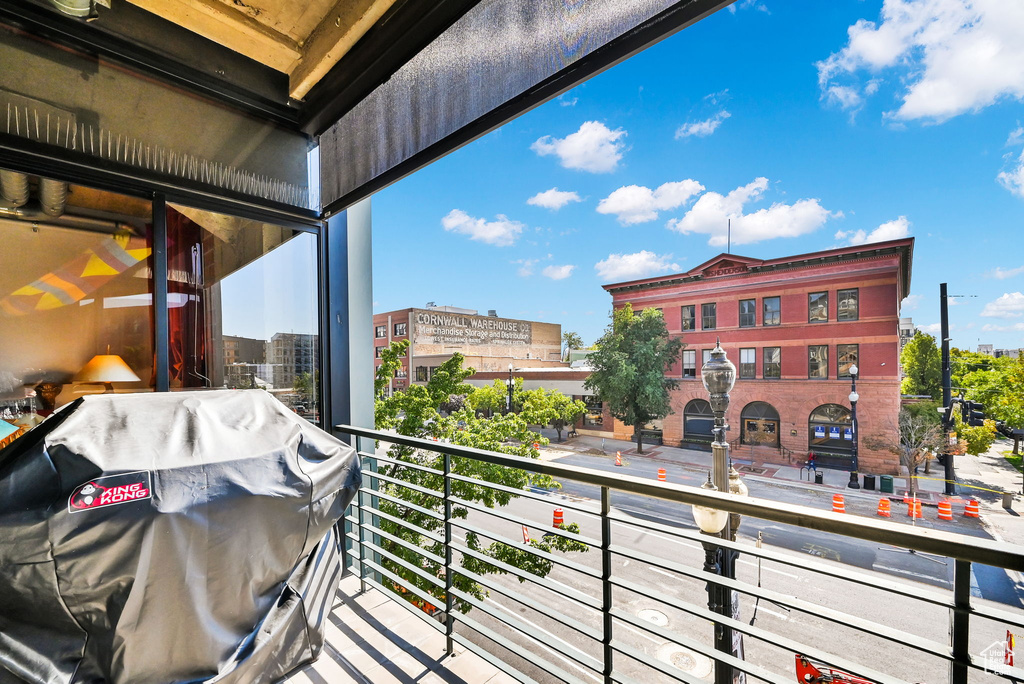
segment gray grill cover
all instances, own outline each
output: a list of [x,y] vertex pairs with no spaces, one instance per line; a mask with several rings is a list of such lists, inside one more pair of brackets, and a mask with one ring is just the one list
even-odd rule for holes
[[294,414],[262,390],[88,396],[73,403],[0,453],[0,683],[249,683],[274,681],[319,654],[325,620],[340,574],[339,544],[333,529],[360,484],[359,461],[351,448]]

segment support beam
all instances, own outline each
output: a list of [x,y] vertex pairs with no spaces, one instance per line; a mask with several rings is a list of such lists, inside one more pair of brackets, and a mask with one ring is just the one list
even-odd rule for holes
[[302,99],[388,10],[396,0],[339,0],[306,39],[299,63],[290,72],[290,96],[295,99]]

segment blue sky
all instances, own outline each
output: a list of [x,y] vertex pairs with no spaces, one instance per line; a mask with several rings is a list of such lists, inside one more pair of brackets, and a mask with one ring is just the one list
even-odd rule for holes
[[950,318],[954,345],[973,348],[980,342],[1008,349],[1024,345],[1024,3],[999,0],[831,0],[826,2],[739,1],[373,196],[374,311],[384,311],[433,302],[560,324],[592,344],[607,324],[610,301],[601,284],[690,269],[723,251],[727,219],[733,219],[733,254],[770,258],[907,235],[916,237],[911,294],[901,311],[928,332],[938,332],[940,282],[948,282],[950,294],[973,295],[951,301]]

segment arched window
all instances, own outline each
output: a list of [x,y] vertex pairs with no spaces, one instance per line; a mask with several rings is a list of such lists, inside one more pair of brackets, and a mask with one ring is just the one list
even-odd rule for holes
[[702,399],[693,399],[685,405],[683,414],[684,424],[684,439],[696,441],[711,442],[713,437],[714,418],[709,401]]
[[780,421],[778,413],[773,406],[765,402],[755,401],[746,405],[741,413],[741,444],[757,445],[779,447],[779,437]]
[[812,411],[809,417],[809,450],[818,453],[841,455],[852,455],[853,426],[851,412],[849,408],[836,404],[826,404],[818,407]]

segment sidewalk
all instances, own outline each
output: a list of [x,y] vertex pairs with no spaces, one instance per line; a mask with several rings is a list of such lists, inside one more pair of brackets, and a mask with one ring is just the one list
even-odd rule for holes
[[[1015,507],[1024,509],[1024,499],[1020,496],[1022,475],[1007,462],[1001,453],[1012,448],[1012,441],[998,440],[988,452],[979,456],[956,456],[954,463],[958,482],[959,500],[953,499],[954,505],[964,505],[971,496],[979,500],[990,528],[995,527],[1001,538],[1024,544],[1024,520],[1016,511],[1002,508],[1002,491],[1018,492],[1014,502]],[[833,491],[848,497],[878,500],[882,497],[901,498],[909,486],[909,477],[894,476],[894,494],[884,494],[879,490],[880,480],[876,478],[874,490],[848,488],[849,472],[819,468],[824,484],[815,484],[812,475],[796,465],[790,466],[767,461],[736,458],[732,462],[745,478],[768,480],[775,484],[794,487],[816,492]],[[554,430],[545,429],[540,432],[552,441],[547,448],[613,457],[616,451],[635,459],[643,458],[700,471],[711,471],[712,458],[710,452],[667,446],[644,445],[644,454],[637,454],[634,442],[587,436],[574,437],[557,443]],[[917,478],[918,495],[923,504],[934,506],[946,498],[943,468],[933,464],[932,472],[925,475],[923,467]]]

